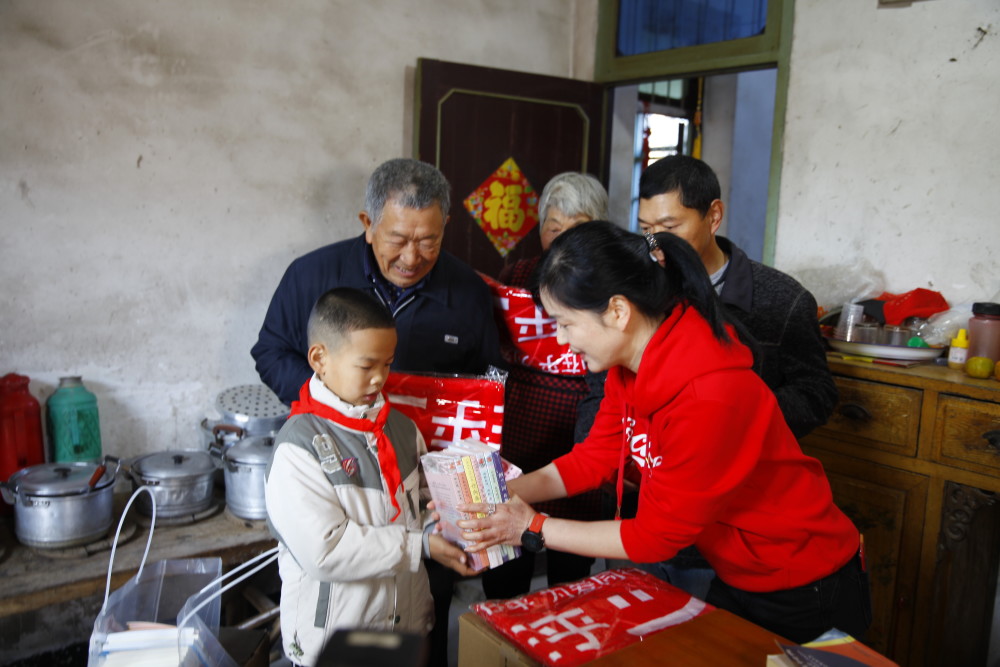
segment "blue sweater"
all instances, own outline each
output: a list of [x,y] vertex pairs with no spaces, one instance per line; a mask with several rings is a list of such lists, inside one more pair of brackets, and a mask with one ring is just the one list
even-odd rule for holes
[[[423,287],[395,313],[398,341],[393,369],[398,371],[476,374],[484,372],[490,364],[503,368],[489,289],[474,270],[446,251],[442,251]],[[322,247],[294,260],[284,274],[273,296],[257,341],[251,350],[260,378],[286,405],[297,399],[300,388],[313,374],[307,362],[307,320],[318,297],[333,287],[353,287],[375,294],[375,289],[365,276],[364,260],[368,247],[363,235]]]

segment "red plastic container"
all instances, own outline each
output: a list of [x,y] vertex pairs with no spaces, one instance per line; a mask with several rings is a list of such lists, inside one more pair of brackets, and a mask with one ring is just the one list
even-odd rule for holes
[[[29,392],[29,377],[10,373],[0,378],[0,479],[7,481],[14,473],[24,467],[45,463],[40,404]],[[0,513],[11,514],[12,506],[0,501]]]

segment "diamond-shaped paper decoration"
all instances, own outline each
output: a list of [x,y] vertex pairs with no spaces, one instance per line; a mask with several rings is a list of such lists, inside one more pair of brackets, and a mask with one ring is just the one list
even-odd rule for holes
[[464,200],[465,207],[502,256],[510,252],[538,223],[538,196],[512,157],[508,159]]

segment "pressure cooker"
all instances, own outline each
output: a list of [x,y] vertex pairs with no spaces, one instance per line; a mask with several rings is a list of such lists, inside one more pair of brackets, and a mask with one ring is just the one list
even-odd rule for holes
[[15,533],[19,541],[27,546],[43,548],[63,548],[92,543],[106,535],[112,523],[114,487],[118,466],[110,467],[102,462],[70,462],[48,463],[27,467],[13,474],[7,482],[0,483],[0,490],[5,501],[15,506]]

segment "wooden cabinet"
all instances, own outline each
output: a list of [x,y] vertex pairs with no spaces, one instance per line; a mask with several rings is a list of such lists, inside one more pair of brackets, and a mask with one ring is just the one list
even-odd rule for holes
[[[994,535],[1000,534],[1000,512],[993,508],[1000,485],[1000,381],[971,379],[944,366],[926,364],[906,369],[841,359],[831,354],[828,360],[840,393],[838,407],[829,422],[802,440],[803,450],[824,462],[837,504],[852,518],[864,534],[872,585],[873,622],[866,642],[904,666],[985,664],[996,585],[1000,547]],[[979,619],[978,623],[961,622],[965,617]]]

